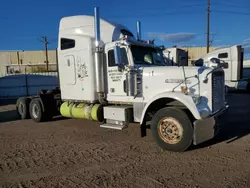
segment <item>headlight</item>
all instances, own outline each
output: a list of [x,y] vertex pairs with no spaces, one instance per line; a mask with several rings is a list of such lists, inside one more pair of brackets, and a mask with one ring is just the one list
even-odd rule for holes
[[192,98],[194,102],[196,105],[200,103],[201,99],[201,96],[197,95],[193,95]]

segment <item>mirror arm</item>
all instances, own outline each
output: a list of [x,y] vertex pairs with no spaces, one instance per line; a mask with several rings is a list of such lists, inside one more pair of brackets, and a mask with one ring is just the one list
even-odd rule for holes
[[222,64],[221,63],[218,67],[214,68],[212,69],[214,70],[212,70],[206,74],[205,78],[203,79],[203,83],[207,83],[208,79],[208,75],[216,71],[217,69],[222,68]]

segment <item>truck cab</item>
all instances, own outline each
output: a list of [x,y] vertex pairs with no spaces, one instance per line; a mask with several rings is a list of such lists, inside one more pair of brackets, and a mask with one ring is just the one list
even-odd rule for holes
[[[140,27],[137,27],[137,38],[125,26],[107,21],[99,18],[99,9],[95,7],[95,16],[89,16],[83,15],[67,17],[61,19],[59,27],[58,47],[57,51],[58,57],[58,69],[60,88],[60,98],[53,98],[58,101],[60,114],[66,117],[100,121],[100,127],[121,130],[127,128],[130,123],[138,123],[141,128],[141,136],[145,136],[149,127],[157,144],[164,149],[178,152],[187,150],[192,144],[196,145],[213,138],[217,132],[217,118],[225,112],[228,107],[225,100],[224,70],[220,66],[216,68],[204,67],[188,67],[166,66],[163,56],[164,47],[156,45],[149,41],[140,40]],[[30,111],[33,120],[40,122],[39,116],[32,115],[33,105],[31,100]],[[49,106],[42,108],[45,112],[47,107],[53,108]],[[45,103],[41,100],[41,104]]]

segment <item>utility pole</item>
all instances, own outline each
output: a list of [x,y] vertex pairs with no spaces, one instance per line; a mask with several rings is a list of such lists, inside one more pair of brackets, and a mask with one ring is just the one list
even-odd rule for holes
[[48,63],[49,63],[48,60],[48,44],[47,37],[45,36],[43,37],[45,48],[45,56],[46,60],[45,64],[46,62],[46,66],[47,72],[49,70]]
[[41,37],[42,39],[42,40],[38,38],[39,41],[44,43],[45,51],[45,60],[47,72],[49,70],[48,63],[49,63],[48,58],[48,45],[49,43],[46,36]]
[[209,53],[210,41],[210,0],[207,0],[207,53]]

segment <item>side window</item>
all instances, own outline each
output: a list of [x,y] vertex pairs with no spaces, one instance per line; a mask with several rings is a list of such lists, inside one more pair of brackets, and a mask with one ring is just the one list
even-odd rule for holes
[[[114,50],[109,50],[108,55],[108,66],[111,67],[116,66],[115,61]],[[127,53],[125,48],[121,48],[121,58],[123,62],[125,65],[129,63],[128,62]]]
[[227,58],[228,57],[228,53],[222,53],[218,55],[218,58]]
[[75,40],[71,39],[63,38],[61,38],[61,50],[63,50],[70,49],[75,47]]
[[153,52],[152,54],[154,61],[155,64],[162,64],[162,57],[160,53]]
[[115,61],[114,50],[110,50],[108,53],[108,63],[109,67],[115,66]]
[[127,53],[125,48],[121,48],[121,57],[123,64],[128,65],[128,60]]
[[132,33],[124,29],[122,29],[121,32],[125,37],[125,35],[130,36],[134,36]]

